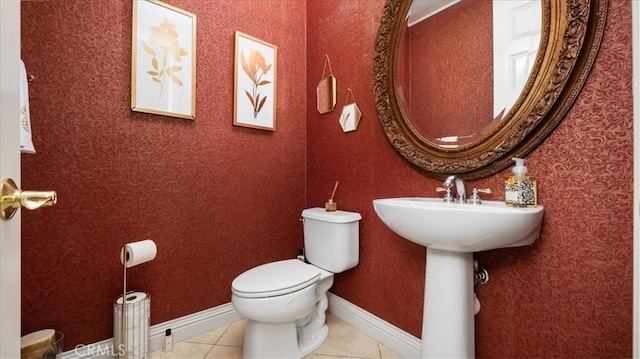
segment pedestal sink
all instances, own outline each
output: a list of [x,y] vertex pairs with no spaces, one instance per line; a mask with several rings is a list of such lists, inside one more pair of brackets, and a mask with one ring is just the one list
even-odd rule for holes
[[541,205],[531,208],[512,208],[499,201],[482,201],[482,204],[446,203],[440,198],[403,197],[399,198],[377,199],[373,201],[374,210],[386,226],[403,238],[427,247],[422,335],[422,358],[440,358],[447,357],[470,358],[475,357],[474,329],[473,252],[502,248],[531,245],[539,236],[544,209]]

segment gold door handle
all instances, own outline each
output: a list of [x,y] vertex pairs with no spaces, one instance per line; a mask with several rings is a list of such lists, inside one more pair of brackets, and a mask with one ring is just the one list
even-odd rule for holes
[[46,207],[55,205],[57,201],[57,195],[55,191],[22,191],[18,189],[14,181],[9,178],[4,178],[0,183],[0,218],[3,220],[8,220],[12,218],[15,213],[21,206],[30,210],[34,210],[42,207]]

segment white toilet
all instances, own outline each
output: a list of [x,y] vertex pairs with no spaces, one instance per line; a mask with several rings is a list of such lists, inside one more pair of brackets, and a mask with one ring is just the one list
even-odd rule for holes
[[310,353],[324,343],[328,335],[328,328],[325,322],[325,312],[328,306],[328,301],[326,293],[333,283],[333,274],[342,272],[357,265],[359,260],[359,221],[362,217],[359,213],[340,211],[328,212],[323,208],[303,209],[302,217],[306,260],[309,264],[297,259],[282,260],[261,265],[246,271],[235,278],[232,284],[232,303],[236,311],[247,319],[243,353],[243,358],[300,358]]

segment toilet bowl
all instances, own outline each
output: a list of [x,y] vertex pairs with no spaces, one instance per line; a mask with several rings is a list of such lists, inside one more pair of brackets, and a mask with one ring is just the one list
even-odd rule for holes
[[328,306],[326,293],[333,282],[333,274],[296,259],[291,259],[264,264],[248,271],[237,277],[232,284],[232,303],[237,312],[247,320],[243,358],[294,358],[303,356],[313,351],[325,341],[328,333],[325,322],[325,312]]
[[248,270],[236,277],[232,283],[232,304],[237,312],[247,319],[243,351],[243,358],[300,358],[310,353],[324,343],[328,335],[329,330],[326,324],[326,311],[328,307],[327,291],[333,284],[334,274],[353,267],[358,263],[358,246],[359,236],[358,223],[361,218],[360,214],[346,211],[327,212],[322,208],[304,209],[302,216],[304,225],[305,249],[310,264],[297,259],[283,260],[264,264]]

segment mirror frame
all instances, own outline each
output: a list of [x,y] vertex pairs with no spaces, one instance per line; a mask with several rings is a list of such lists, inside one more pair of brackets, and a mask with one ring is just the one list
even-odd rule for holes
[[542,30],[540,46],[532,72],[519,98],[500,123],[473,142],[454,148],[443,148],[427,140],[411,125],[399,100],[395,73],[401,32],[412,0],[386,0],[377,35],[373,64],[374,76],[374,94],[379,120],[389,141],[398,153],[421,172],[432,178],[441,179],[453,174],[467,180],[488,177],[512,165],[512,157],[525,157],[548,137],[563,119],[577,97],[585,82],[596,57],[602,38],[606,21],[608,0],[542,0]]

